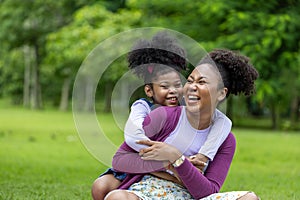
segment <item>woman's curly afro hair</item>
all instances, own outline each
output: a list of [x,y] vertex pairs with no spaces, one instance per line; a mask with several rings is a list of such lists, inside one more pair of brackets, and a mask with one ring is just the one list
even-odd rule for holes
[[238,95],[238,94],[242,93],[247,96],[255,92],[255,86],[254,82],[258,77],[258,73],[251,63],[249,58],[238,53],[230,50],[224,49],[216,49],[209,53],[208,56],[203,59],[200,63],[201,64],[209,63],[214,62],[221,75],[224,86],[228,89],[227,97],[230,94]]

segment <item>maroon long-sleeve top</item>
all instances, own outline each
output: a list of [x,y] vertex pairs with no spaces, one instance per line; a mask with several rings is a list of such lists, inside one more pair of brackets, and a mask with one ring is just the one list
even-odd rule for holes
[[[234,135],[230,133],[219,149],[213,161],[209,165],[204,175],[199,172],[197,168],[192,165],[186,158],[181,166],[175,168],[179,176],[188,190],[195,199],[202,198],[219,191],[225,180],[229,170],[235,151],[236,143]],[[122,189],[127,189],[134,183],[139,181],[146,174],[150,172],[159,171],[164,168],[163,163],[159,161],[148,161],[142,160],[136,151],[131,148],[124,142],[120,147],[114,157],[112,165],[115,170],[119,171],[126,172],[127,176],[119,188]],[[174,130],[175,132],[180,117],[183,112],[180,112],[186,107],[160,107],[151,112],[145,119],[143,126],[145,133],[151,140],[158,141],[164,141]]]

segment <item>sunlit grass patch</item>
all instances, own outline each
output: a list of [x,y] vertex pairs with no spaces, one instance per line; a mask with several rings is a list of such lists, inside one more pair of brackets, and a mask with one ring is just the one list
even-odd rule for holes
[[[107,167],[102,164],[90,155],[78,137],[71,112],[46,111],[33,111],[24,109],[2,108],[0,114],[0,199],[91,199],[90,190],[93,182]],[[228,176],[221,191],[244,190],[251,190],[255,192],[263,199],[300,199],[300,193],[298,189],[300,182],[300,150],[299,146],[300,140],[300,134],[293,132],[279,132],[263,130],[235,129],[233,131],[237,140],[237,150]],[[107,136],[118,146],[123,140],[122,130],[116,126],[112,115],[100,113],[98,117],[101,121],[101,125]]]

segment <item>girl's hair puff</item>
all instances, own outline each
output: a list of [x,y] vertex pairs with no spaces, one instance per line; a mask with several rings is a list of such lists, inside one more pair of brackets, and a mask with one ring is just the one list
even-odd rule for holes
[[179,72],[183,70],[186,70],[187,66],[185,51],[182,47],[178,44],[176,39],[172,37],[166,32],[158,32],[150,41],[146,40],[142,40],[138,41],[128,55],[128,59],[129,67],[137,76],[143,79],[146,84],[151,82],[156,76],[161,75],[170,71],[171,70],[175,70]]

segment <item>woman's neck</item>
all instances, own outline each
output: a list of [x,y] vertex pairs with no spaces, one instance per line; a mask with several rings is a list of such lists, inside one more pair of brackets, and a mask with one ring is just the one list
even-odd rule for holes
[[186,112],[188,120],[192,127],[198,130],[202,130],[207,128],[211,125],[212,121],[212,114],[206,113],[204,114],[199,112],[195,113],[189,112],[187,109]]

